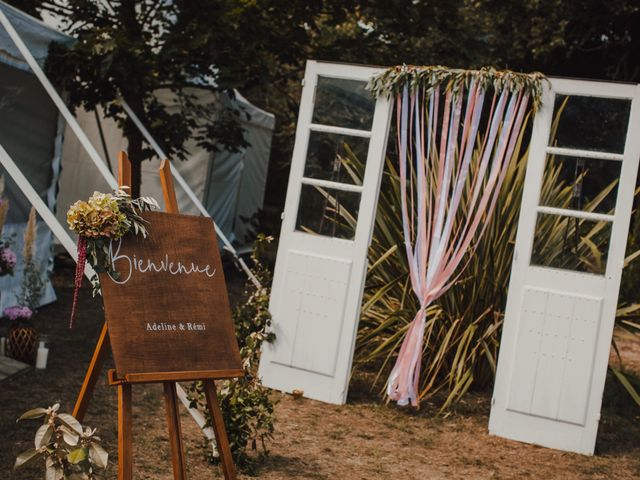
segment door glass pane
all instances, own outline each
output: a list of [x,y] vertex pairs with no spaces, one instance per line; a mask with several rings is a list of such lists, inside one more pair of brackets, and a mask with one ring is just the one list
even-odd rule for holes
[[570,96],[558,94],[555,98],[554,111],[554,122],[559,119],[556,133],[552,130],[549,144],[553,146],[623,154],[631,105],[631,100],[581,96]]
[[317,81],[314,110],[312,123],[363,130],[370,130],[372,126],[375,104],[375,100],[372,94],[366,89],[367,81],[351,80],[319,76]]
[[600,274],[605,274],[611,231],[611,222],[588,220],[551,214],[539,213],[537,218],[531,262],[532,265],[543,266],[589,273]]
[[369,138],[346,136],[329,133],[312,131],[310,134],[308,150],[304,173],[304,177],[323,179],[343,183],[362,185],[369,143]]
[[604,160],[590,159],[556,155],[547,155],[540,201],[541,205],[559,208],[588,211],[600,213],[614,213],[617,191],[617,185],[620,174],[621,162]]
[[354,239],[360,202],[360,193],[343,191],[335,189],[303,184],[301,188],[301,193],[296,224],[296,230],[312,234],[344,239]]

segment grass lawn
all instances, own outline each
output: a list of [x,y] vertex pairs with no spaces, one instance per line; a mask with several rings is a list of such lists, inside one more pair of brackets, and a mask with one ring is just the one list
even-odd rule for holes
[[[278,399],[276,433],[268,458],[257,458],[252,476],[245,471],[238,478],[283,479],[513,479],[635,479],[640,478],[640,411],[611,377],[607,383],[596,456],[589,457],[546,449],[489,436],[487,432],[490,392],[472,393],[446,417],[437,415],[434,407],[426,403],[420,410],[386,406],[366,388],[363,377],[355,376],[348,405],[335,406],[304,399],[294,400],[291,396],[272,393]],[[103,320],[101,301],[92,299],[88,287],[82,291],[76,327],[70,331],[67,326],[72,294],[72,266],[63,263],[52,278],[60,301],[40,310],[35,323],[50,339],[49,365],[46,371],[33,371],[0,384],[0,479],[43,479],[43,465],[37,465],[12,473],[14,457],[31,446],[38,423],[34,421],[14,422],[25,409],[61,402],[63,411],[71,411]],[[134,387],[134,441],[135,479],[173,479],[161,385],[139,385]],[[110,457],[109,479],[117,477],[116,389],[107,385],[103,374],[84,423],[97,428]],[[182,422],[190,479],[222,478],[220,469],[208,462],[205,438],[185,410]],[[623,337],[618,340],[627,363],[640,372],[640,346],[637,339]]]

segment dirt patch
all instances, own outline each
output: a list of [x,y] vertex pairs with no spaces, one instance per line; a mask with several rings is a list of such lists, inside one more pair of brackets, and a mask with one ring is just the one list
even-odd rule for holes
[[[253,474],[241,473],[239,479],[380,479],[395,478],[418,479],[554,479],[635,479],[640,477],[640,410],[632,403],[616,381],[608,378],[596,456],[590,457],[560,452],[489,436],[487,432],[490,392],[470,394],[447,418],[439,416],[433,406],[427,404],[419,411],[380,404],[378,398],[369,391],[358,376],[352,383],[349,404],[336,406],[274,393],[278,400],[276,434],[267,458],[257,458]],[[0,478],[32,480],[43,476],[40,464],[12,474],[11,468],[16,454],[30,447],[36,427],[34,422],[15,423],[15,419],[26,409],[60,401],[65,411],[71,410],[103,321],[101,301],[91,299],[88,288],[83,293],[76,327],[70,332],[67,327],[71,295],[72,271],[68,268],[58,268],[53,280],[60,301],[41,310],[36,321],[38,328],[50,336],[50,361],[47,371],[33,371],[0,385]],[[134,437],[135,479],[172,480],[162,389],[159,385],[134,386]],[[103,375],[84,423],[98,428],[110,456],[109,478],[116,478],[117,463],[116,401],[114,388],[107,385]],[[207,447],[199,430],[184,410],[182,422],[190,479],[222,478],[220,469],[207,461]],[[637,339],[623,334],[617,334],[625,365],[640,373],[640,346]]]

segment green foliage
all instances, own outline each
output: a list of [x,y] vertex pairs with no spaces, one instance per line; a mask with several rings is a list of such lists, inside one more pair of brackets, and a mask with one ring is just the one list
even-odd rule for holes
[[[140,163],[154,154],[116,100],[122,96],[170,157],[187,158],[187,140],[193,139],[205,148],[214,149],[221,145],[230,150],[246,146],[239,120],[245,113],[229,106],[224,97],[234,95],[233,89],[261,88],[270,89],[273,79],[297,74],[306,58],[305,46],[315,28],[316,16],[325,11],[335,24],[343,18],[343,1],[291,2],[280,0],[203,0],[183,1],[131,0],[114,1],[90,0],[11,0],[14,5],[34,13],[53,15],[60,21],[62,30],[79,40],[70,50],[54,45],[46,69],[68,94],[71,105],[93,110],[102,105],[107,116],[119,124],[128,140],[128,154],[133,163],[132,196],[139,195]],[[222,102],[199,103],[191,88],[198,85],[218,93]],[[159,90],[170,91],[180,109],[166,107],[157,98]]]
[[626,0],[573,2],[558,0],[392,0],[372,0],[365,2],[342,2],[340,16],[323,1],[314,2],[326,6],[309,24],[307,43],[297,45],[300,62],[276,66],[274,70],[280,72],[266,85],[253,85],[242,93],[250,99],[257,101],[276,114],[278,123],[273,145],[272,163],[278,161],[280,168],[270,168],[267,198],[283,202],[293,141],[305,58],[375,65],[444,65],[463,68],[479,68],[487,66],[516,71],[540,71],[547,75],[633,81],[640,79],[640,56],[634,53],[640,50],[640,4]]
[[466,0],[462,8],[466,27],[473,29],[475,39],[480,45],[485,64],[508,65],[514,69],[539,70],[551,75],[637,81],[640,75],[640,58],[631,52],[637,51],[640,40],[640,4],[626,0],[571,2],[560,0],[541,0],[515,1],[493,0]]
[[96,430],[81,425],[73,416],[65,413],[58,413],[60,405],[56,404],[48,408],[35,408],[24,413],[17,421],[43,418],[43,423],[36,432],[34,442],[34,447],[18,455],[15,462],[14,469],[20,468],[42,458],[45,462],[46,480],[95,480],[103,478],[108,462],[108,454],[101,446],[99,437],[95,435]]
[[[268,453],[266,442],[271,439],[274,431],[274,401],[270,398],[268,389],[262,387],[257,376],[257,372],[261,346],[264,341],[271,342],[275,339],[274,333],[267,331],[272,319],[268,309],[270,287],[263,286],[271,284],[271,272],[260,260],[265,248],[273,239],[262,234],[257,237],[252,255],[254,266],[252,271],[263,287],[258,289],[253,283],[247,281],[243,295],[244,299],[234,310],[233,315],[245,376],[241,378],[219,382],[218,397],[230,443],[231,450],[236,463],[247,468],[252,466],[246,449],[256,450],[260,449],[264,454]],[[189,389],[189,397],[193,405],[205,412],[210,420],[203,388],[201,382],[195,382]]]
[[[609,368],[613,373],[616,379],[618,380],[638,406],[640,406],[640,379],[635,375],[629,375],[625,370],[620,352],[614,336],[613,342],[613,346],[617,356],[617,365],[610,364]],[[617,324],[620,329],[635,336],[636,340],[640,341],[640,323],[639,318],[640,304],[636,303],[629,305],[619,307],[617,313]],[[636,257],[628,256],[625,265]],[[640,248],[632,255],[640,256]],[[621,293],[621,302],[624,298]]]
[[[427,310],[420,388],[420,398],[425,399],[440,394],[442,408],[446,408],[465,394],[473,384],[485,385],[493,379],[497,357],[499,336],[516,232],[519,205],[526,165],[526,153],[521,156],[517,150],[506,174],[499,202],[474,255],[467,257],[465,269],[452,288]],[[365,290],[355,358],[356,369],[375,366],[377,373],[372,383],[372,388],[383,388],[407,329],[419,306],[410,285],[405,253],[401,216],[399,211],[400,199],[399,177],[391,161],[387,161],[372,243],[369,252],[370,263]]]
[[31,258],[26,261],[23,270],[23,279],[21,291],[17,299],[19,305],[27,306],[34,311],[40,304],[40,300],[44,292],[45,284],[38,264]]
[[23,256],[24,262],[22,288],[17,300],[19,305],[26,306],[33,311],[39,306],[41,298],[44,292],[45,283],[40,272],[40,267],[37,262],[35,245],[37,233],[36,214],[35,208],[32,207],[24,234]]
[[376,96],[390,96],[400,94],[405,86],[413,90],[424,89],[429,92],[443,85],[446,91],[452,90],[457,92],[463,86],[468,86],[472,80],[477,82],[485,90],[492,87],[495,92],[508,91],[522,91],[530,96],[534,109],[539,108],[542,95],[543,81],[547,79],[539,72],[527,74],[514,72],[509,70],[499,70],[489,67],[484,67],[478,70],[456,69],[440,66],[417,66],[404,64],[389,68],[369,81],[369,87]]

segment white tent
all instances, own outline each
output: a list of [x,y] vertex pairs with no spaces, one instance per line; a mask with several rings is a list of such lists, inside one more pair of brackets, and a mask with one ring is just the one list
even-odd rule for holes
[[[262,208],[272,135],[275,124],[274,116],[251,104],[236,91],[234,100],[202,87],[192,87],[188,93],[195,96],[200,103],[230,102],[231,106],[243,112],[239,117],[249,146],[237,152],[222,150],[218,152],[209,152],[192,141],[187,144],[188,161],[174,161],[174,165],[217,224],[229,239],[242,245],[251,234],[249,223],[242,219],[250,218]],[[105,191],[109,189],[104,179],[95,173],[95,167],[74,135],[67,135],[64,143],[57,217],[63,223],[67,207],[77,199],[88,197],[94,190]],[[99,112],[97,120],[94,113],[80,110],[75,114],[79,123],[97,149],[102,150],[101,128],[108,156],[114,169],[117,152],[126,148],[127,144],[121,131],[113,120],[105,118]],[[158,172],[160,158],[143,162],[142,193],[162,201],[162,192]],[[184,191],[177,184],[176,191],[180,212],[197,215],[199,211]],[[180,110],[179,100],[170,91],[160,90],[157,95],[162,104],[173,114]]]
[[[35,189],[46,204],[52,209],[56,206],[56,185],[60,168],[61,148],[63,123],[57,110],[4,29],[0,29],[0,143],[17,163],[23,173],[30,178]],[[0,8],[16,28],[40,65],[44,64],[50,43],[54,41],[65,44],[73,43],[73,39],[54,30],[37,20],[0,1]],[[11,201],[8,219],[3,232],[5,236],[14,236],[12,248],[18,256],[18,265],[22,265],[22,240],[24,228],[31,205],[11,178],[0,167],[0,174],[4,175],[6,183],[5,196]],[[0,309],[15,303],[21,288],[22,272],[19,268],[13,276],[0,277]],[[50,257],[49,253],[52,236],[45,223],[38,222],[37,233],[36,258],[43,272],[47,269]],[[45,292],[41,302],[45,304],[55,300],[55,295],[47,278]]]
[[[6,228],[24,229],[24,214],[32,204],[44,221],[44,225],[38,225],[39,233],[37,256],[43,271],[47,266],[50,256],[51,232],[46,229],[45,223],[71,256],[77,259],[77,251],[68,231],[54,215],[62,152],[64,120],[73,134],[69,138],[77,138],[94,166],[94,171],[79,180],[88,183],[98,176],[108,190],[118,186],[113,175],[105,165],[93,145],[43,71],[42,67],[52,41],[69,44],[75,40],[49,28],[41,22],[7,5],[0,0],[0,67],[9,66],[0,72],[0,121],[0,173],[7,173],[8,193],[16,206],[22,206],[23,214],[15,213],[14,223]],[[203,216],[212,217],[177,169],[172,164],[171,172],[178,185]],[[213,442],[213,430],[206,426],[204,416],[191,406],[183,389],[177,384],[177,395],[208,438]],[[218,225],[214,222],[219,239],[235,257],[238,265],[259,288],[260,284]],[[123,102],[124,109],[160,158],[167,157],[131,109]],[[12,303],[21,283],[20,277],[5,279],[0,284],[3,302]],[[55,300],[55,295],[48,280],[42,304]],[[269,150],[271,134],[266,144],[251,140],[252,128],[247,128],[250,141]],[[95,273],[88,264],[84,273],[89,278]],[[267,124],[273,130],[273,116],[266,114]],[[18,237],[16,249],[19,253],[22,249]],[[261,183],[259,198],[263,196],[264,183]],[[24,71],[22,77],[10,68]],[[49,114],[51,121],[43,120]]]
[[[57,109],[5,30],[0,28],[0,142],[49,208],[54,211],[64,226],[67,207],[77,199],[88,197],[94,190],[109,191],[110,187],[91,161],[76,134],[71,132],[70,123],[66,126]],[[249,147],[234,153],[226,151],[211,153],[193,144],[187,146],[189,161],[175,162],[175,166],[200,201],[228,238],[242,245],[251,232],[243,218],[250,218],[262,208],[272,134],[275,122],[274,116],[254,106],[237,92],[232,105],[246,114],[240,116]],[[39,64],[44,65],[51,41],[70,45],[74,40],[1,1],[0,6]],[[12,236],[14,249],[21,265],[22,238],[27,216],[31,205],[9,175],[4,175],[7,183],[5,194],[12,203],[4,234]],[[100,117],[110,161],[114,162],[118,151],[126,147],[126,141],[113,121]],[[15,275],[0,278],[0,309],[15,303],[21,288],[22,274],[18,270]],[[143,163],[143,194],[162,199],[158,173],[159,159]],[[43,272],[50,267],[51,232],[44,223],[38,222],[37,258]],[[93,113],[78,111],[77,117],[96,150],[102,151],[97,121]],[[188,195],[178,182],[176,186],[180,209],[185,213],[201,214]],[[193,88],[201,102],[229,101],[204,87]],[[179,104],[171,94],[160,91],[158,95],[169,110],[178,110]],[[47,279],[42,305],[55,300],[55,293]]]

